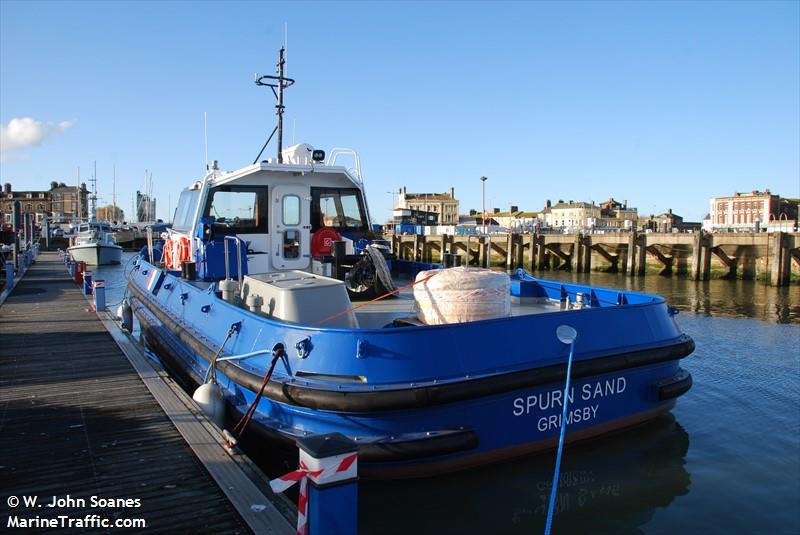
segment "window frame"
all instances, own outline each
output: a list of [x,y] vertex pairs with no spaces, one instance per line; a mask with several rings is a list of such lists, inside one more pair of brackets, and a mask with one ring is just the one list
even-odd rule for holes
[[264,215],[259,215],[257,227],[238,227],[231,225],[216,222],[216,217],[213,226],[215,233],[228,234],[269,234],[269,205],[268,186],[222,185],[213,187],[209,190],[203,211],[203,217],[213,217],[210,212],[214,197],[217,192],[233,193],[255,193],[259,212]]
[[318,215],[321,214],[320,201],[322,195],[336,193],[338,196],[335,201],[335,205],[338,215],[344,216],[345,214],[341,199],[342,195],[355,195],[357,201],[362,223],[356,227],[343,226],[339,225],[331,226],[323,225],[329,228],[333,228],[338,232],[367,232],[369,228],[366,221],[366,209],[364,201],[363,194],[360,189],[356,188],[322,187],[310,187],[311,199],[311,222],[312,232],[315,232],[324,226],[320,224]]

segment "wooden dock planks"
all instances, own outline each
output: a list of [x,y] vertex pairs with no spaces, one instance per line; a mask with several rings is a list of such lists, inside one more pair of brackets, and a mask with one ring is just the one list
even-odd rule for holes
[[[211,533],[285,533],[293,530],[231,457],[222,451],[206,425],[193,416],[182,401],[146,362],[123,336],[118,345],[95,314],[87,311],[88,303],[69,278],[57,255],[44,253],[0,308],[0,498],[0,521],[5,529],[8,515],[52,517],[61,514],[77,517],[95,513],[108,518],[145,518],[148,531]],[[67,509],[8,507],[7,496],[35,495],[48,502],[55,496],[85,497],[88,506]],[[140,498],[141,508],[96,509],[88,505],[90,495],[111,498]],[[259,514],[251,510],[251,505],[267,506]]]

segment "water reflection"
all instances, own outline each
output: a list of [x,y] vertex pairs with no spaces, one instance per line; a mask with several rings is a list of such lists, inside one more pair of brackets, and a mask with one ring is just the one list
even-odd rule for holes
[[664,296],[670,304],[683,311],[689,311],[706,315],[754,318],[777,323],[800,323],[800,285],[795,284],[783,287],[773,287],[759,281],[749,280],[725,280],[693,281],[685,277],[650,275],[642,277],[633,277],[617,274],[595,272],[588,274],[581,273],[557,272],[536,272],[535,276],[547,279],[575,282],[654,293]]
[[[611,436],[570,447],[565,451],[557,499],[553,533],[639,533],[641,527],[649,521],[657,508],[666,507],[677,497],[689,493],[690,475],[686,469],[685,460],[689,445],[689,436],[671,414],[666,414],[645,425]],[[542,533],[545,525],[555,455],[544,454],[457,474],[422,480],[379,482],[361,482],[360,487],[360,531],[364,533]]]

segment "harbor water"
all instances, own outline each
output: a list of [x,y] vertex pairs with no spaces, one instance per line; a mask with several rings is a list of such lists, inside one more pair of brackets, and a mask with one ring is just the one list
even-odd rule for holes
[[[645,276],[636,278],[598,273],[586,274],[552,273],[544,277],[659,293],[682,312],[675,319],[696,342],[696,351],[681,364],[693,374],[694,385],[670,413],[642,426],[566,448],[562,463],[553,533],[751,533],[800,534],[800,286],[773,288],[756,281],[691,281],[676,277]],[[555,456],[552,452],[455,474],[420,480],[359,483],[359,530],[365,534],[518,533],[543,533]],[[118,302],[124,292],[123,272],[131,253],[125,253],[122,265],[98,268],[94,278],[106,278],[109,305]]]

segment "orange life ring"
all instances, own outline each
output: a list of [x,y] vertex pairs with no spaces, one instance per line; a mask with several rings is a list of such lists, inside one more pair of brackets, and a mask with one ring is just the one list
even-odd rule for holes
[[162,260],[164,266],[169,267],[172,265],[172,244],[170,239],[165,240],[163,247]]
[[164,264],[168,269],[175,270],[181,270],[182,262],[190,260],[191,249],[189,239],[184,236],[176,236],[165,241],[163,254],[164,256]]

